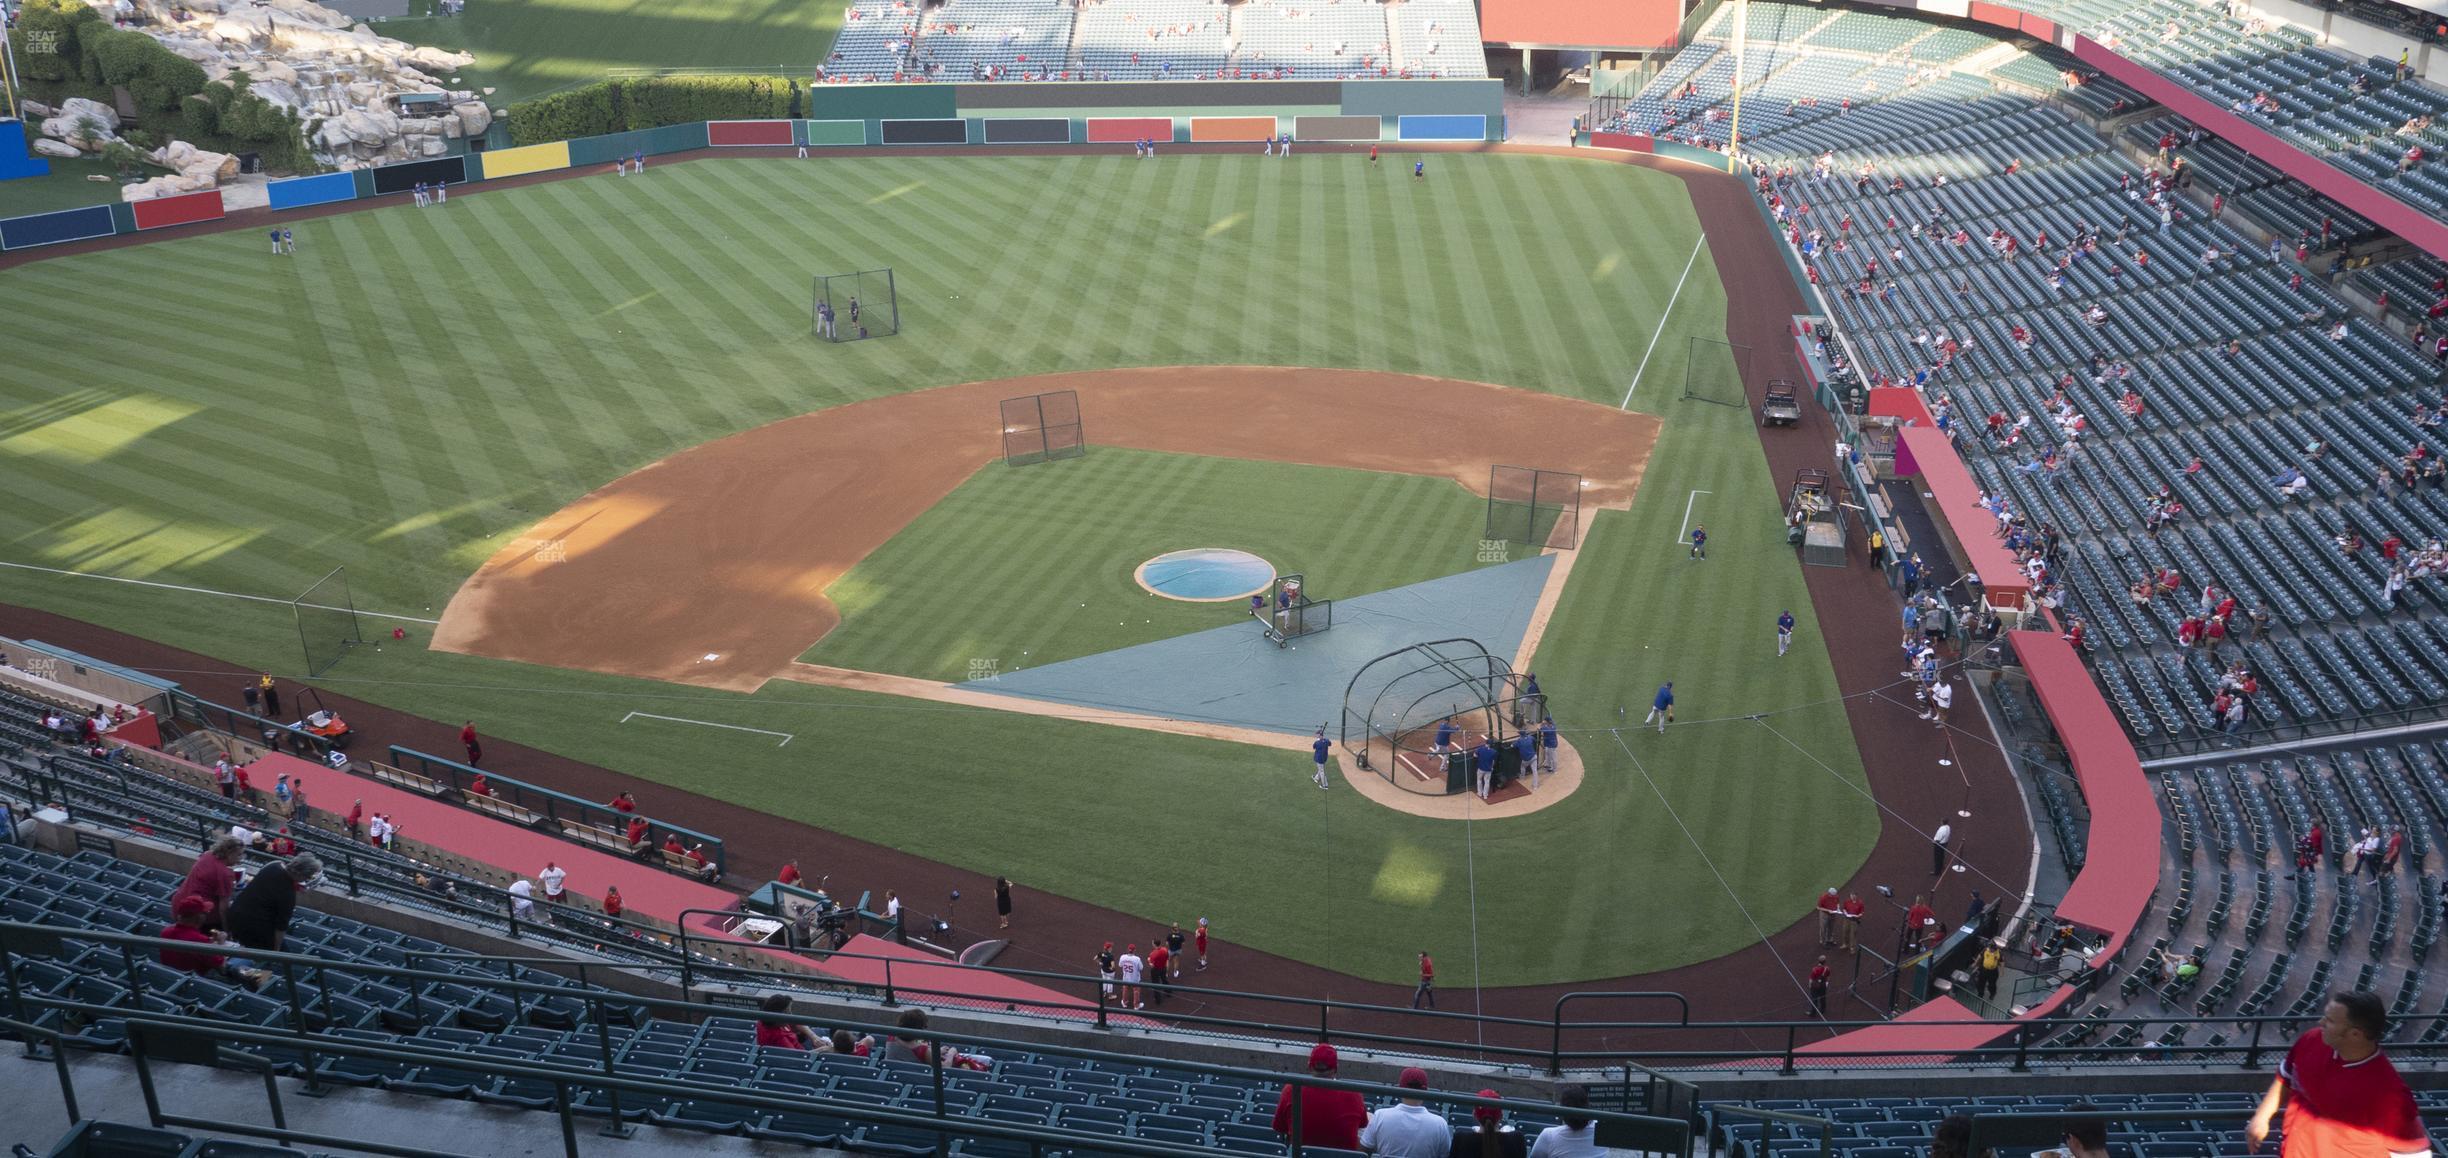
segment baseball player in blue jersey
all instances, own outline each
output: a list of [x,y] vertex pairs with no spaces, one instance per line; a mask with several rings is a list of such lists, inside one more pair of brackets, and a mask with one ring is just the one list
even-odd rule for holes
[[1325,729],[1322,725],[1317,731],[1312,746],[1315,769],[1314,782],[1323,791],[1330,787],[1327,771],[1327,764],[1332,743],[1325,737]]
[[1789,649],[1796,620],[1787,609],[1781,613],[1777,621],[1777,653],[1780,657],[1786,654]]
[[1532,780],[1534,790],[1537,785],[1539,734],[1530,730],[1517,733],[1515,744],[1518,760],[1517,775],[1528,775]]
[[1655,723],[1658,731],[1662,733],[1673,718],[1673,707],[1675,700],[1672,681],[1669,681],[1661,685],[1653,699],[1653,706],[1644,720],[1644,725]]

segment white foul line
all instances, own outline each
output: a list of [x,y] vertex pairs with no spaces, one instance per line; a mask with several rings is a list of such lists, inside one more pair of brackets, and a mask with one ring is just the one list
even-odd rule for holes
[[160,589],[323,610],[348,611],[367,617],[432,625],[437,625],[439,620],[366,610],[317,604],[301,604],[292,600],[79,571],[0,561],[0,567],[82,578],[95,579]]
[[1684,270],[1659,321],[1657,328],[1618,409],[1626,408],[1660,337],[1667,321],[1701,249],[1705,246],[1706,238],[1704,232],[1697,242]]
[[794,734],[782,732],[651,713],[633,711],[624,716],[620,722],[624,724],[635,718],[644,718],[689,724],[783,737],[777,748],[788,745]]
[[1705,490],[1693,490],[1687,498],[1687,505],[1682,528],[1678,531],[1677,544],[1683,543],[1690,526],[1691,515],[1696,498],[1700,494],[1714,492]]

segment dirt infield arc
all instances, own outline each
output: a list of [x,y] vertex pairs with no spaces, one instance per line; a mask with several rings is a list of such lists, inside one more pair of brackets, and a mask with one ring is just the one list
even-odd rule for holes
[[996,404],[1003,398],[1059,390],[1078,390],[1089,442],[1098,445],[1445,477],[1483,493],[1491,464],[1519,461],[1530,446],[1547,466],[1584,475],[1587,506],[1627,508],[1658,437],[1659,419],[1586,402],[1487,384],[1369,371],[1227,366],[1098,371],[970,383],[869,400],[793,418],[695,447],[626,475],[544,519],[490,559],[461,587],[445,610],[432,646],[475,655],[746,691],[782,674],[839,620],[824,589],[1003,452]]

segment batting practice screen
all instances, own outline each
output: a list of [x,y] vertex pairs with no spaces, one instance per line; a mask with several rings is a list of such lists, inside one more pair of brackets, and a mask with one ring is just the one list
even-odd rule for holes
[[358,615],[351,599],[344,568],[336,568],[292,601],[309,677],[320,676],[344,657],[349,649],[363,642]]
[[1551,547],[1566,549],[1577,547],[1582,475],[1509,465],[1491,466],[1484,539],[1526,544],[1539,549]]
[[1066,390],[1005,399],[999,405],[1002,432],[1008,465],[1019,466],[1054,460],[1079,457],[1085,454],[1084,429],[1076,391]]
[[1738,407],[1747,407],[1752,350],[1747,345],[1694,335],[1688,339],[1684,397]]
[[887,268],[815,277],[811,307],[811,334],[837,343],[898,334],[900,320],[893,269]]

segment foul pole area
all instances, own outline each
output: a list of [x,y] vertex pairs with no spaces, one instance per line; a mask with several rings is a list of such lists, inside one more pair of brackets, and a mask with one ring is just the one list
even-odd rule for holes
[[1726,157],[1726,169],[1729,174],[1738,174],[1739,129],[1742,95],[1745,73],[1745,53],[1747,42],[1747,22],[1748,0],[1736,0],[1734,23],[1735,70]]

